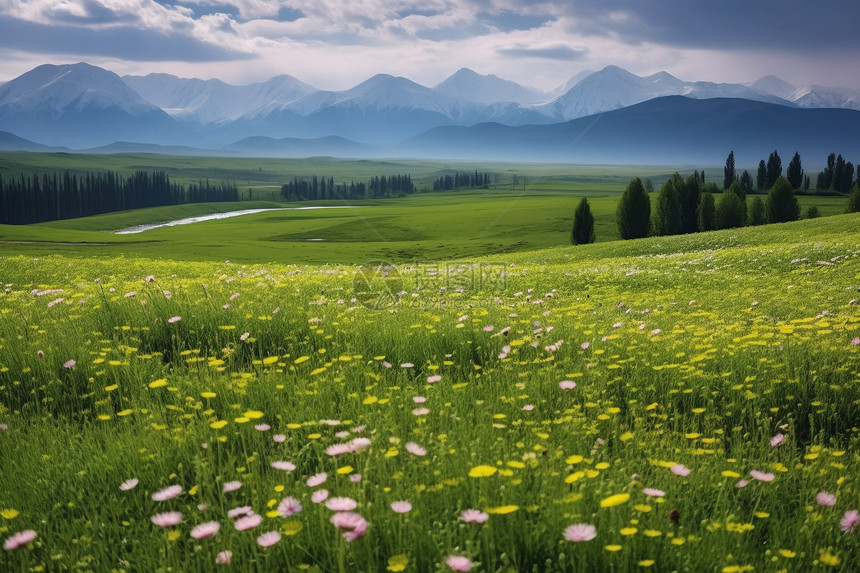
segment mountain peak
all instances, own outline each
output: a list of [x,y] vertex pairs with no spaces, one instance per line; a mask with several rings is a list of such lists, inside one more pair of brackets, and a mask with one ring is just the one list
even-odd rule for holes
[[483,75],[464,67],[459,70],[433,88],[437,92],[456,98],[479,103],[513,102],[522,104],[535,103],[546,101],[547,96],[537,90],[526,87],[512,81],[502,79],[494,75]]

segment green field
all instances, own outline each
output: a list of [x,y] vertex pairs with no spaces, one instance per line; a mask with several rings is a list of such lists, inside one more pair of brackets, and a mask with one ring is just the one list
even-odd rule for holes
[[[651,177],[657,188],[675,168],[596,166],[477,164],[452,164],[412,161],[353,161],[318,158],[304,160],[187,158],[151,155],[92,156],[57,154],[2,154],[0,164],[9,174],[41,172],[47,169],[114,170],[124,174],[138,169],[167,171],[173,181],[193,182],[199,178],[237,181],[240,189],[251,188],[255,197],[267,194],[277,200],[277,186],[295,176],[331,174],[337,183],[383,174],[412,173],[419,189],[429,187],[437,176],[454,171],[487,171],[498,180],[490,189],[419,193],[407,197],[371,200],[305,202],[286,204],[276,201],[249,201],[149,209],[27,226],[0,226],[0,254],[25,252],[36,257],[52,253],[95,255],[149,255],[185,260],[231,260],[244,262],[325,263],[362,263],[369,260],[424,261],[515,252],[568,244],[574,209],[580,197],[588,197],[595,219],[598,242],[618,240],[614,206],[632,176]],[[161,222],[196,215],[242,209],[292,207],[312,205],[351,206],[347,209],[272,212],[149,231],[133,235],[115,235],[111,231],[138,224]],[[845,212],[845,197],[801,196],[802,213],[815,204],[824,216]],[[706,177],[722,177],[721,169],[708,169]],[[511,189],[514,173],[518,179],[517,189]]]
[[[748,571],[857,571],[860,558],[860,398],[860,214],[844,215],[845,198],[802,197],[829,216],[795,223],[616,242],[613,217],[617,196],[635,172],[562,167],[551,177],[534,176],[527,188],[426,194],[361,203],[354,209],[279,211],[126,235],[110,233],[125,226],[240,208],[284,206],[278,203],[191,205],[0,229],[0,540],[0,571],[214,571],[226,560],[238,571],[428,572],[460,570],[507,572],[673,571],[738,573]],[[588,196],[597,220],[597,245],[569,246],[570,221],[580,196]]]

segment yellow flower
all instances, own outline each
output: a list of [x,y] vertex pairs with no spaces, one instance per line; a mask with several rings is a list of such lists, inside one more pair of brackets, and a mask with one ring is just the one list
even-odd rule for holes
[[644,513],[650,512],[652,510],[651,506],[643,504],[638,504],[633,506],[634,510]]
[[638,529],[634,527],[621,528],[620,533],[623,536],[629,536],[633,535],[637,533]]
[[796,556],[796,552],[785,549],[781,549],[777,552],[782,556],[790,559],[795,557]]
[[571,465],[579,463],[583,461],[583,456],[579,455],[572,455],[567,458],[566,457],[565,463],[567,464],[571,464]]
[[654,560],[648,559],[646,560],[642,560],[638,562],[638,566],[643,567],[648,567],[652,566],[655,562]]
[[500,506],[486,509],[486,513],[493,514],[502,515],[512,513],[518,510],[520,506],[514,505],[503,505],[505,506]]
[[282,530],[284,535],[291,536],[296,534],[300,532],[303,528],[303,524],[299,521],[287,521],[282,524]]
[[388,563],[387,570],[390,571],[397,572],[405,570],[405,569],[409,562],[408,558],[406,554],[399,554],[393,556],[388,559]]
[[600,501],[600,507],[604,508],[613,507],[624,503],[629,500],[631,494],[625,493],[612,495]]
[[170,541],[176,541],[181,536],[181,532],[177,530],[173,530],[169,532],[167,537],[169,542]]
[[469,476],[474,478],[481,477],[486,477],[494,475],[497,471],[497,467],[486,465],[480,465],[472,468],[469,472]]
[[153,389],[165,386],[167,385],[167,380],[163,378],[164,379],[159,379],[149,383],[149,388],[153,388]]
[[342,467],[341,467],[336,470],[336,473],[341,475],[348,474],[352,473],[354,468],[351,466],[347,465]]
[[820,550],[819,560],[822,564],[833,567],[838,566],[840,562],[839,558],[828,550]]
[[227,425],[229,423],[228,422],[224,420],[214,422],[210,423],[210,427],[214,429],[220,429]]
[[725,470],[721,472],[721,476],[732,478],[738,478],[742,475],[738,473],[730,470]]
[[245,417],[251,419],[258,419],[263,417],[264,416],[263,412],[258,411],[254,410],[248,410],[242,415]]
[[619,439],[623,442],[629,441],[630,440],[634,437],[634,433],[629,431],[622,434]]
[[662,535],[662,532],[658,530],[647,529],[643,531],[643,533],[646,537],[658,537]]
[[12,519],[19,515],[19,511],[15,509],[6,509],[0,510],[0,516],[8,520]]
[[208,391],[200,393],[202,394],[200,395],[205,398],[212,398],[216,397],[216,393],[214,392]]
[[620,551],[623,547],[620,545],[606,545],[605,548],[607,551],[614,552]]

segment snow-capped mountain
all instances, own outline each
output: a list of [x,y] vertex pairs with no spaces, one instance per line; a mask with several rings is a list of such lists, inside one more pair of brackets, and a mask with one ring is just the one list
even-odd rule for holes
[[565,93],[553,101],[535,108],[559,121],[565,121],[626,107],[656,98],[672,95],[681,95],[695,99],[727,98],[739,98],[785,105],[790,105],[788,101],[767,93],[761,93],[741,84],[719,84],[708,82],[685,82],[663,71],[643,78],[616,66],[609,66],[598,72],[592,73],[583,78]]
[[158,107],[146,101],[136,92],[123,83],[119,76],[106,70],[83,63],[67,65],[42,65],[4,84],[0,89],[0,128],[25,138],[51,145],[66,145],[80,148],[108,143],[125,138],[149,142],[168,138],[172,139],[181,138],[183,134],[179,124]]
[[146,76],[124,76],[123,81],[147,100],[178,119],[194,121],[202,125],[223,123],[237,119],[246,114],[272,110],[316,91],[314,87],[288,75],[277,76],[266,82],[239,86],[227,84],[217,79],[207,80],[179,78],[168,74],[150,74]]
[[537,89],[525,87],[515,82],[502,79],[494,75],[481,75],[468,68],[462,68],[434,87],[434,91],[455,98],[467,101],[488,104],[502,102],[510,102],[522,104],[534,104],[544,102],[551,99],[548,94]]
[[0,129],[39,143],[80,148],[102,146],[121,141],[169,146],[192,145],[217,148],[246,138],[303,138],[326,142],[331,136],[349,139],[359,144],[390,145],[430,129],[445,126],[467,127],[490,122],[508,126],[551,124],[622,109],[663,96],[682,96],[695,99],[725,98],[763,102],[790,108],[830,107],[860,109],[860,91],[813,86],[796,87],[770,75],[747,85],[684,81],[664,72],[640,77],[614,65],[597,72],[582,72],[554,89],[544,92],[491,75],[481,75],[464,67],[433,88],[403,78],[381,73],[345,91],[322,91],[285,74],[265,82],[236,86],[217,80],[185,79],[166,74],[118,77],[115,73],[86,64],[40,66],[0,86]]
[[766,76],[747,85],[759,92],[772,94],[785,99],[803,108],[839,108],[860,110],[860,90],[854,90],[842,88],[834,88],[817,85],[809,85],[798,87],[792,85],[774,76]]

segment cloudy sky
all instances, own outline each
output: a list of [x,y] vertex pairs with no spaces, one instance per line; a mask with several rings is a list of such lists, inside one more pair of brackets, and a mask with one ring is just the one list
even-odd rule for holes
[[536,0],[0,0],[0,81],[6,81],[42,63],[66,63],[86,61],[124,75],[166,72],[185,77],[220,78],[233,84],[260,81],[285,72],[323,89],[344,89],[379,72],[401,75],[431,87],[463,66],[544,89],[558,85],[579,72],[615,64],[640,75],[665,70],[685,80],[744,82],[772,73],[796,85],[815,83],[860,89],[860,2],[853,0],[574,0],[559,3]]

